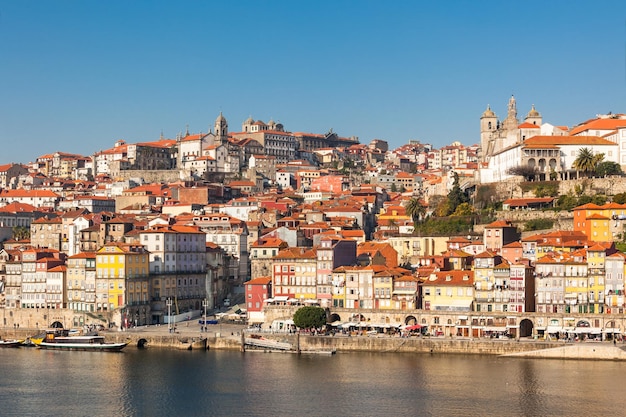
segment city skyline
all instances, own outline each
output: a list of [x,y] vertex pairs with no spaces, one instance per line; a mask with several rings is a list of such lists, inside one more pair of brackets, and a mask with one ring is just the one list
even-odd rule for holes
[[520,119],[535,105],[548,124],[572,126],[603,113],[623,113],[626,82],[626,5],[615,1],[599,2],[592,7],[586,2],[559,3],[519,2],[481,2],[479,9],[471,2],[426,3],[338,2],[293,3],[281,1],[221,3],[115,2],[0,2],[0,55],[7,57],[0,68],[3,96],[0,112],[0,138],[4,146],[0,163],[33,161],[39,155],[59,151],[88,155],[111,147],[119,138],[131,143],[157,140],[161,134],[170,139],[188,130],[193,133],[207,132],[221,111],[228,120],[230,131],[237,132],[246,118],[281,121],[286,130],[325,134],[330,128],[341,136],[357,136],[363,144],[375,139],[386,140],[392,148],[416,139],[440,147],[455,141],[468,145],[480,142],[479,117],[488,104],[503,120],[510,95],[515,95]]

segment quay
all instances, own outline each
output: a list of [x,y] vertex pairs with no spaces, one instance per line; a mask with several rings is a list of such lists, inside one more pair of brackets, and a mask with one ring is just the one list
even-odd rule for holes
[[[206,339],[206,349],[246,351],[246,339],[255,336],[284,345],[290,344],[294,353],[327,352],[347,353],[355,352],[443,354],[488,355],[511,357],[582,360],[610,360],[619,361],[626,360],[626,344],[619,343],[587,341],[583,342],[572,342],[549,340],[536,340],[532,338],[504,339],[454,337],[403,337],[378,335],[374,336],[318,335],[258,332],[243,325],[225,324],[220,327],[204,333],[190,327],[181,327],[174,333],[169,333],[167,326],[143,326],[125,331],[105,331],[100,333],[109,341],[121,341],[130,340],[129,348],[181,349],[182,343],[190,343],[194,340]],[[24,339],[37,333],[38,329],[2,329],[0,337]]]

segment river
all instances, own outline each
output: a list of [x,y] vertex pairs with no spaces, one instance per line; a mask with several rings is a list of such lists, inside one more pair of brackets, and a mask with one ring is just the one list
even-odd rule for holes
[[434,354],[396,354],[340,353],[332,356],[222,351],[177,351],[127,348],[123,353],[66,352],[22,348],[18,349],[0,349],[0,415],[5,416],[279,416],[570,416],[621,415],[624,411],[623,390],[626,385],[626,363],[605,361],[575,361]]

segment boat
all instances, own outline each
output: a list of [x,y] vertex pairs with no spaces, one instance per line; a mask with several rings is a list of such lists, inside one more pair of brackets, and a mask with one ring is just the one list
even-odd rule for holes
[[270,349],[275,350],[284,350],[282,351],[292,350],[293,348],[291,344],[286,342],[281,342],[265,338],[254,334],[249,337],[245,337],[245,345],[252,346],[258,348]]
[[67,330],[47,331],[44,338],[31,338],[31,340],[39,349],[59,350],[94,351],[119,352],[129,344],[130,340],[123,342],[106,342],[104,337],[96,334],[69,336]]
[[12,348],[19,347],[23,344],[24,340],[10,339],[4,340],[6,339],[2,339],[1,341],[0,339],[0,348],[6,348],[8,347]]

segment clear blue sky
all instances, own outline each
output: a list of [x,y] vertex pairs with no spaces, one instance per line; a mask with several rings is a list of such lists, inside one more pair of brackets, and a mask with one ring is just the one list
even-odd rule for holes
[[510,94],[515,94],[521,119],[534,103],[546,123],[571,126],[604,112],[626,113],[626,1],[318,1],[52,1],[0,1],[0,163],[32,161],[42,154],[59,151],[88,155],[113,146],[118,138],[131,142],[158,140],[161,132],[169,139],[188,128],[193,133],[206,132],[222,110],[231,131],[239,131],[245,118],[281,121],[287,130],[323,133],[331,128],[341,136],[358,136],[362,143],[384,138],[395,148],[413,138],[439,147],[457,140],[468,145],[479,142],[479,117],[489,103],[502,120]]

